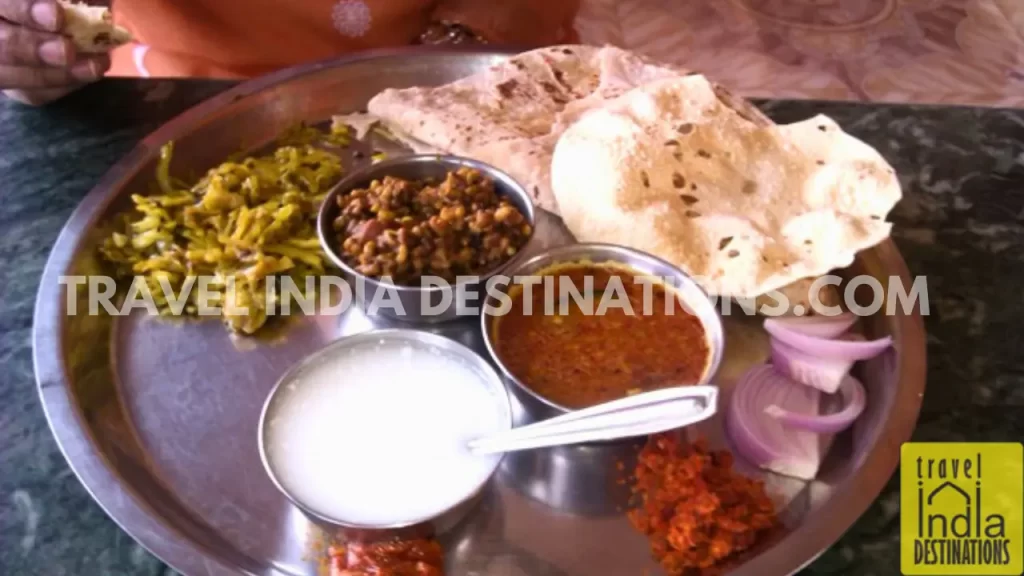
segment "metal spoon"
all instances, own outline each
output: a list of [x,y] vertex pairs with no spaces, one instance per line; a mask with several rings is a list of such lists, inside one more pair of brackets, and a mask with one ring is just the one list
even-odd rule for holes
[[656,390],[631,396],[500,433],[470,441],[468,449],[477,454],[489,454],[587,442],[603,441],[648,435],[683,427],[708,419],[716,413],[718,388],[714,386],[682,386]]

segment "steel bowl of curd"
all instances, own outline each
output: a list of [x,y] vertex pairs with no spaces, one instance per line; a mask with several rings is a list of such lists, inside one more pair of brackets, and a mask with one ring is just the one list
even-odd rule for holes
[[510,399],[502,380],[486,360],[465,346],[442,336],[414,330],[374,330],[336,340],[298,363],[279,380],[265,402],[259,424],[259,449],[264,467],[275,486],[315,524],[351,540],[437,535],[450,530],[468,513],[501,462],[501,455],[473,455],[466,446],[471,439],[507,430],[513,425]]

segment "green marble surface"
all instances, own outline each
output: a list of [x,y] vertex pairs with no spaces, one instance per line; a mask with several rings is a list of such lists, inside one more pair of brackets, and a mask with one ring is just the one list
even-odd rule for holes
[[[1024,436],[1024,357],[1021,332],[1024,243],[1024,111],[1010,110],[786,101],[760,104],[777,121],[797,120],[821,112],[834,117],[844,128],[878,148],[898,170],[906,196],[894,212],[896,242],[913,272],[928,278],[928,388],[915,439],[925,441],[1020,441]],[[226,88],[228,84],[197,81],[110,81],[102,82],[49,107],[37,110],[0,99],[0,382],[0,575],[90,576],[172,574],[171,570],[143,550],[96,506],[66,464],[50,434],[36,392],[32,365],[31,332],[34,298],[47,255],[68,216],[98,178],[146,134],[190,106]],[[895,477],[868,512],[841,539],[805,572],[809,574],[898,574],[899,501]]]

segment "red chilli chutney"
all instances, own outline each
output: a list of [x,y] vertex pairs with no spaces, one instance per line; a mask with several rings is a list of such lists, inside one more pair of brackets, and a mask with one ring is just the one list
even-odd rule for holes
[[[498,357],[508,370],[524,385],[548,400],[569,409],[580,409],[656,388],[700,382],[707,369],[711,352],[705,330],[699,319],[689,312],[675,292],[655,280],[627,268],[608,263],[579,263],[556,265],[539,273],[545,283],[533,285],[527,292],[519,283],[509,289],[512,306],[507,314],[497,318],[491,330]],[[592,277],[593,292],[588,292],[584,278]],[[591,298],[581,303],[576,300],[574,292]],[[528,315],[524,300],[528,292],[531,304]],[[629,299],[629,310],[617,305]],[[645,291],[651,303],[644,308]]]

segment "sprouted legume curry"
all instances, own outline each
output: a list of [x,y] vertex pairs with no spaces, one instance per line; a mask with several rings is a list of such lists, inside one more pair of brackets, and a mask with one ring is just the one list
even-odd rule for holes
[[506,262],[526,244],[532,231],[530,223],[516,206],[496,192],[493,180],[470,168],[460,168],[449,173],[442,181],[412,181],[389,176],[372,182],[365,188],[356,189],[337,198],[341,212],[334,222],[343,261],[359,273],[372,278],[389,277],[397,285],[418,285],[423,276],[437,276],[451,283],[459,276],[483,274]]

